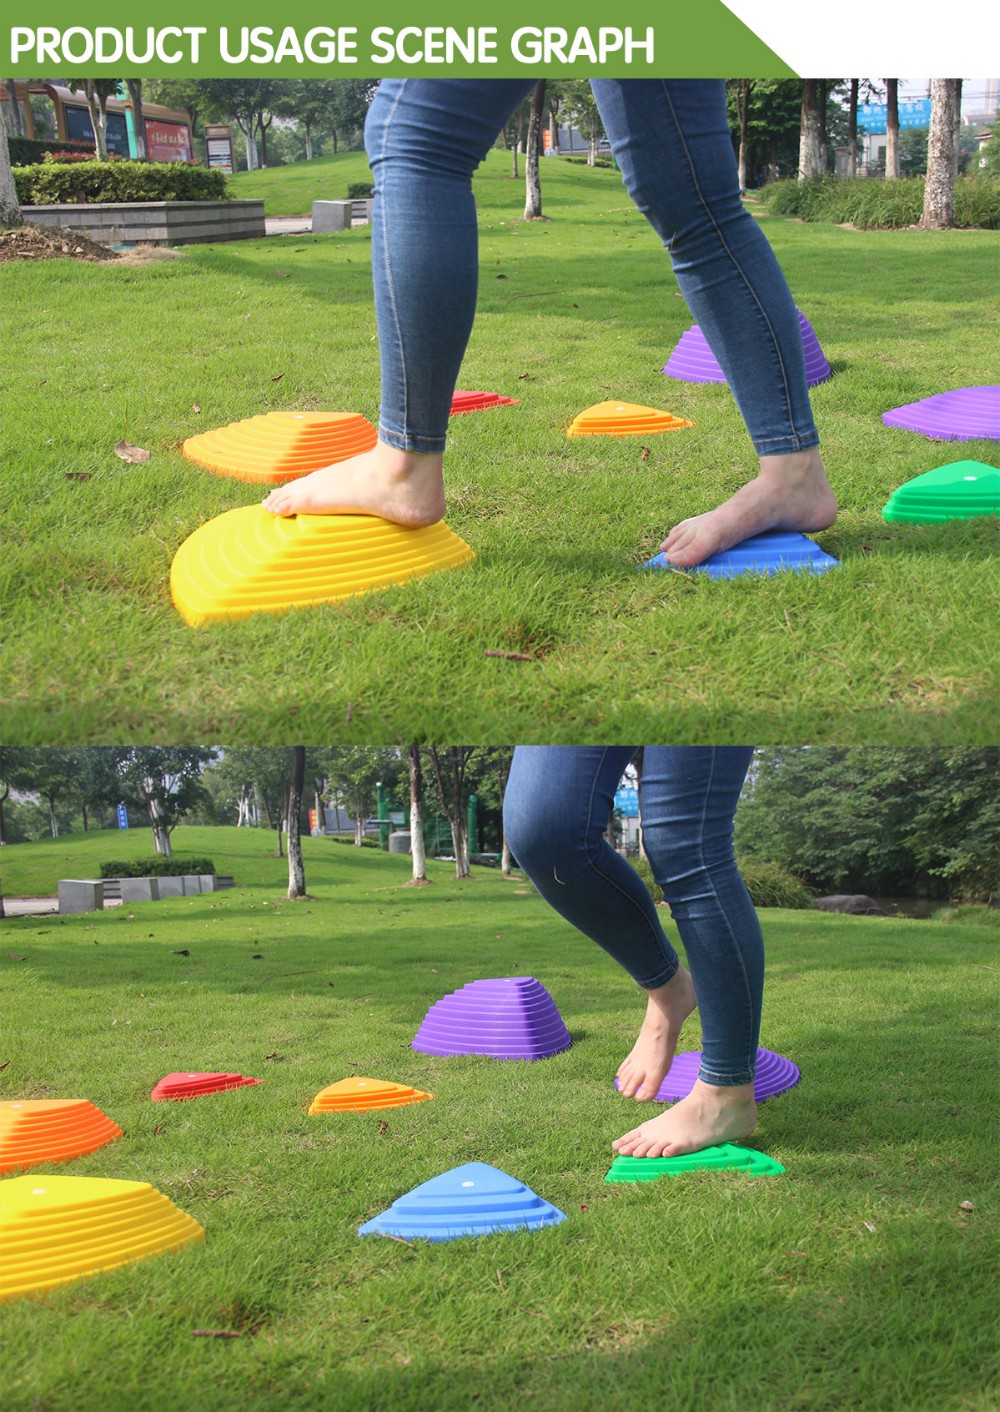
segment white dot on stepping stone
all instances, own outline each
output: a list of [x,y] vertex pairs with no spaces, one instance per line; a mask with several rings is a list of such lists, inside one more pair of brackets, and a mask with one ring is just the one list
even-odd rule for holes
[[967,481],[975,481],[979,478],[973,475],[968,475],[962,478]]
[[10,1105],[13,1108],[20,1109],[23,1105],[19,1103],[14,1103]]
[[471,1181],[466,1181],[462,1183],[462,1187],[467,1188],[474,1187],[475,1183]]
[[32,1194],[45,1194],[46,1190],[47,1189],[41,1188],[37,1189],[33,1189]]

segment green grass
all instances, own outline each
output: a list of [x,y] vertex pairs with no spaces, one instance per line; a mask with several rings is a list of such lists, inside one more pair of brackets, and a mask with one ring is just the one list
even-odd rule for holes
[[315,158],[312,162],[303,162],[276,168],[238,173],[230,178],[228,185],[230,195],[239,199],[264,199],[267,216],[311,216],[313,200],[348,200],[348,189],[351,184],[372,181],[366,155],[362,151]]
[[[149,1181],[205,1227],[206,1243],[4,1307],[5,1407],[143,1412],[247,1406],[293,1408],[627,1408],[666,1401],[680,1412],[798,1412],[992,1408],[995,1341],[995,1096],[991,1044],[996,1012],[995,944],[980,927],[766,911],[770,980],[762,1041],[801,1065],[802,1084],[764,1104],[753,1144],[785,1164],[786,1176],[753,1181],[727,1172],[633,1186],[605,1184],[611,1142],[638,1113],[610,1084],[640,1016],[634,987],[597,948],[571,932],[528,887],[483,871],[459,885],[437,864],[430,889],[407,890],[408,860],[306,839],[310,902],[282,902],[283,864],[264,860],[265,839],[242,831],[231,844],[238,888],[219,895],[7,924],[2,959],[5,1019],[0,1078],[4,1097],[86,1096],[123,1126],[124,1139],[56,1171]],[[430,1246],[357,1238],[356,1228],[419,1182],[468,1160],[484,1160],[520,1178],[569,1217],[554,1230]],[[408,1046],[429,1004],[469,979],[533,973],[550,989],[575,1040],[572,1049],[538,1064],[418,1055]],[[393,1079],[432,1091],[435,1101],[381,1114],[309,1119],[305,1108],[320,1087],[351,1074]],[[189,1067],[241,1071],[267,1084],[183,1104],[150,1105],[147,1094],[163,1073]],[[192,1337],[202,1329],[236,1331],[231,1341]],[[681,1048],[699,1047],[699,1027],[688,1024]]]
[[[991,520],[924,528],[885,524],[880,510],[895,486],[949,459],[996,459],[991,442],[940,445],[880,423],[882,411],[944,389],[979,383],[996,328],[995,238],[990,233],[863,233],[762,217],[800,305],[815,327],[836,375],[813,395],[841,517],[819,542],[842,562],[835,574],[721,583],[678,574],[637,574],[673,522],[718,503],[748,477],[752,456],[728,388],[670,382],[659,371],[690,321],[665,257],[612,172],[554,162],[544,168],[547,222],[521,223],[522,190],[498,152],[477,181],[482,227],[480,313],[460,383],[521,398],[519,406],[454,419],[447,469],[450,525],[475,548],[476,565],[333,606],[190,630],[170,606],[168,576],[174,551],[206,519],[259,498],[260,489],[202,473],[178,454],[185,436],[275,408],[340,408],[377,416],[378,382],[367,231],[190,249],[176,259],[138,267],[45,261],[0,267],[8,339],[16,339],[30,310],[30,357],[0,373],[8,483],[4,502],[5,736],[12,743],[191,740],[484,738],[555,742],[601,737],[710,742],[988,742],[995,737],[997,582],[992,570],[997,526]],[[696,423],[688,431],[641,440],[566,439],[573,414],[611,396],[665,408]],[[287,193],[299,179],[321,193],[341,181],[315,171],[275,173]],[[126,466],[112,454],[119,437],[153,451],[147,466]],[[353,180],[358,155],[341,159]]]

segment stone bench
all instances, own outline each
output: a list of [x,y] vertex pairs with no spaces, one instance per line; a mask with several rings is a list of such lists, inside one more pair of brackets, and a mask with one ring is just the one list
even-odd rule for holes
[[201,875],[170,875],[99,879],[61,879],[58,884],[58,909],[61,914],[80,913],[103,909],[105,902],[118,899],[123,903],[160,900],[172,896],[190,896],[213,892],[219,888],[233,887],[233,876]]
[[102,910],[104,905],[104,880],[96,879],[61,879],[58,883],[58,913],[63,914],[76,914]]
[[312,233],[325,233],[349,230],[356,224],[368,224],[371,219],[373,199],[354,199],[352,200],[324,200],[314,201],[312,207]]

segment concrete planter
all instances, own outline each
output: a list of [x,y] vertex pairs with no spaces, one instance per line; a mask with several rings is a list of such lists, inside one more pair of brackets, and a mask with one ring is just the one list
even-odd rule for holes
[[183,896],[185,892],[184,879],[182,875],[170,876],[163,875],[156,879],[159,885],[159,896],[161,900],[167,897]]
[[200,876],[198,875],[183,875],[182,879],[184,890],[184,895],[188,896],[193,895],[200,895],[202,890]]
[[123,903],[150,901],[158,901],[160,896],[159,887],[160,879],[151,877],[121,878],[121,897]]
[[58,881],[58,912],[62,915],[84,913],[103,909],[104,884],[102,880],[64,879]]
[[351,230],[354,224],[368,224],[371,220],[373,199],[350,199],[348,200],[317,200],[312,203],[312,233],[323,233]]
[[200,891],[203,893],[210,893],[215,891],[215,874],[207,874],[205,875],[199,875],[200,885]]
[[21,207],[23,219],[34,224],[77,231],[102,244],[112,246],[127,244],[180,245],[257,238],[266,236],[263,200],[220,200],[216,201],[170,201],[123,203],[60,204]]

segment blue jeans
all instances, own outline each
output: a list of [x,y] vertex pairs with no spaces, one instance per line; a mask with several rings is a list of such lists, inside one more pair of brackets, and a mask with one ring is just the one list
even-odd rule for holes
[[[682,940],[697,995],[703,1033],[703,1057],[699,1078],[719,1087],[753,1082],[763,993],[764,955],[760,923],[735,864],[732,823],[753,750],[741,747],[645,747],[640,788],[643,843],[655,879],[668,902]],[[651,895],[636,872],[604,839],[618,783],[638,747],[540,747],[516,747],[504,803],[504,824],[511,850],[543,898],[573,925],[605,949],[643,988],[652,989],[669,982],[681,963],[661,927]]]
[[[680,289],[726,375],[758,455],[791,453],[819,444],[808,397],[800,328],[792,297],[769,244],[741,202],[736,163],[726,117],[724,80],[593,80],[592,89],[628,192],[668,248]],[[533,80],[445,79],[383,79],[366,119],[366,145],[375,181],[372,239],[373,274],[382,374],[379,438],[397,448],[421,452],[444,451],[451,401],[474,318],[478,270],[478,229],[471,179],[512,111],[532,90]]]

